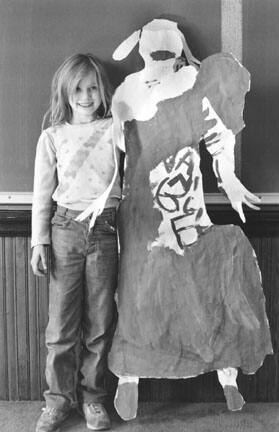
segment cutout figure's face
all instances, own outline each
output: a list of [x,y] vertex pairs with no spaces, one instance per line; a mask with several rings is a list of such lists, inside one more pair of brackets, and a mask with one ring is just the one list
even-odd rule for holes
[[183,48],[183,46],[181,38],[177,31],[169,30],[155,30],[157,31],[147,30],[143,29],[140,39],[139,44],[139,52],[146,62],[162,60],[166,60],[180,56]]
[[69,103],[72,109],[72,117],[71,124],[89,123],[97,117],[97,111],[101,104],[101,98],[97,80],[96,73],[92,71],[86,76],[78,82],[78,84],[71,95],[69,95]]

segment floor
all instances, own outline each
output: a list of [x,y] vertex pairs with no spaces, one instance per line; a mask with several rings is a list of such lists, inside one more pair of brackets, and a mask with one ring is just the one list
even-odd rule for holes
[[[279,403],[272,403],[246,404],[241,412],[231,412],[227,411],[226,405],[222,403],[195,403],[191,404],[177,403],[140,403],[137,419],[127,422],[122,421],[115,412],[111,412],[112,424],[112,431],[125,432],[218,432],[279,432]],[[0,432],[31,432],[35,430],[36,421],[40,414],[41,408],[45,405],[41,402],[8,402],[0,401]],[[59,432],[88,432],[83,419],[77,412],[73,412],[69,418],[61,428]]]

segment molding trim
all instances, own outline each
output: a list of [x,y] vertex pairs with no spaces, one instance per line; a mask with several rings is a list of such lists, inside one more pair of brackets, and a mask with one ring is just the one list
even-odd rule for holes
[[[246,219],[246,224],[242,223],[238,215],[229,204],[228,200],[221,195],[215,194],[206,194],[206,202],[207,210],[210,218],[214,224],[221,225],[232,224],[241,226],[241,227],[248,237],[279,237],[279,194],[259,194],[262,198],[262,203],[260,211],[255,211],[245,206],[244,212]],[[31,205],[9,205],[0,205],[0,237],[27,237],[31,235]]]
[[0,203],[3,204],[32,204],[32,199],[33,193],[31,192],[0,192]]
[[[0,192],[0,209],[26,209],[30,209],[32,204],[32,192]],[[254,194],[261,198],[261,205],[271,205],[269,204],[279,205],[279,193],[273,193],[257,192]],[[205,200],[206,204],[225,204],[230,205],[228,200],[223,194],[216,192],[218,193],[205,193]]]
[[[274,193],[256,192],[252,192],[261,199],[261,205],[279,205],[279,193]],[[205,200],[206,204],[226,204],[230,207],[230,203],[227,197],[220,193],[205,193]]]

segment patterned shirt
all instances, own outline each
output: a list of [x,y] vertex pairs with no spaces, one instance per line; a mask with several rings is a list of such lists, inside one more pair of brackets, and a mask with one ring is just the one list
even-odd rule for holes
[[[43,131],[38,141],[35,163],[34,188],[32,212],[32,246],[50,243],[50,220],[52,215],[53,201],[60,205],[70,209],[83,211],[109,187],[116,169],[113,144],[112,118],[96,120],[86,124],[72,125],[67,123],[49,128]],[[121,196],[119,173],[116,178],[105,206],[116,206]],[[119,160],[119,150],[116,150],[116,156]]]

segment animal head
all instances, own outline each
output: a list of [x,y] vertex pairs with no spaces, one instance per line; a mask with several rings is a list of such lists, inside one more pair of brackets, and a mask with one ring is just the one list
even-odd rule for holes
[[164,19],[154,19],[140,29],[134,32],[116,48],[113,54],[113,60],[121,60],[128,56],[139,41],[139,52],[146,64],[153,61],[164,60],[171,58],[179,58],[183,50],[189,64],[196,66],[201,63],[192,55],[182,32],[178,28],[177,23]]

